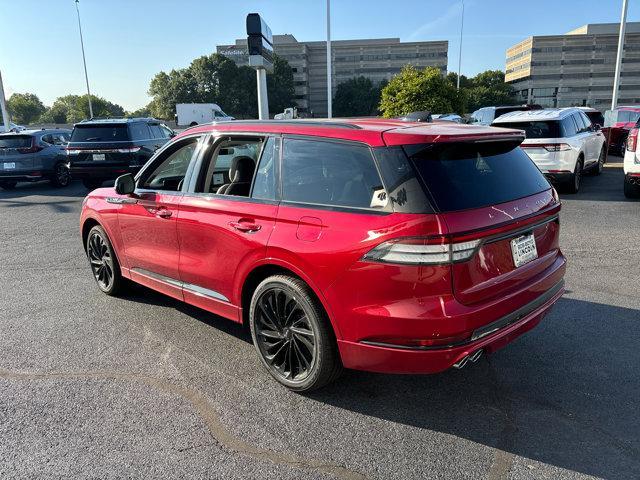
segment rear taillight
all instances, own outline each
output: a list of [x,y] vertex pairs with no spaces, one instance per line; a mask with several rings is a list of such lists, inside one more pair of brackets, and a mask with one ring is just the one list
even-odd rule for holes
[[18,148],[17,149],[18,152],[23,154],[36,153],[44,149],[43,148],[43,147],[37,145],[35,137],[33,137],[32,140],[31,146]]
[[363,260],[398,264],[421,265],[430,265],[447,264],[469,260],[475,253],[480,244],[480,240],[476,240],[454,243],[449,243],[445,237],[426,238],[418,237],[408,237],[382,243],[364,255]]
[[633,128],[630,132],[628,136],[627,141],[626,148],[628,151],[635,152],[637,147],[638,134],[639,130],[637,128]]
[[541,148],[546,150],[550,152],[565,151],[571,150],[571,146],[565,143],[552,143],[554,144],[548,143],[550,144],[522,144],[520,148],[528,149]]

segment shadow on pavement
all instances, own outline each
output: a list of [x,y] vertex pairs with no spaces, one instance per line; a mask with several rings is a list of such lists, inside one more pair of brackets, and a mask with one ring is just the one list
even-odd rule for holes
[[[624,173],[621,166],[612,166],[610,165],[605,167],[603,173],[597,176],[586,173],[582,178],[582,183],[578,194],[570,194],[564,193],[560,187],[559,191],[562,200],[612,201],[627,202],[633,202],[633,200],[627,199],[624,195],[623,189]],[[622,160],[616,157],[616,162]]]
[[[35,182],[33,183],[19,183],[14,189],[8,190],[0,189],[0,207],[15,208],[36,205],[41,205],[51,209],[57,213],[69,213],[78,209],[81,199],[85,197],[88,192],[84,186],[78,182],[74,182],[67,187],[60,188],[54,187],[48,182]],[[69,200],[64,200],[64,198],[69,198]],[[61,200],[52,200],[54,198]]]

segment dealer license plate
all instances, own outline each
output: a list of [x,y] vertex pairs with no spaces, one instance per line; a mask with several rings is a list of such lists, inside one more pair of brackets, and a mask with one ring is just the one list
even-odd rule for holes
[[534,235],[530,233],[511,240],[511,246],[512,254],[515,266],[519,267],[537,258],[538,256]]

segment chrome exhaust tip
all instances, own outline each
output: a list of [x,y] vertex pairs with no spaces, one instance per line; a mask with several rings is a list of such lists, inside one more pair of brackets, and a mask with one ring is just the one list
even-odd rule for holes
[[461,369],[465,367],[468,362],[476,363],[483,353],[483,349],[479,349],[464,357],[454,364],[453,367],[457,369]]

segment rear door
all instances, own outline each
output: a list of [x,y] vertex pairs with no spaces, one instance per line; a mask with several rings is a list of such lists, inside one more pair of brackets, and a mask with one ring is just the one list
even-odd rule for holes
[[[235,320],[242,321],[239,314],[241,282],[248,271],[265,257],[267,245],[272,232],[278,208],[276,193],[275,173],[279,156],[279,138],[275,136],[254,136],[219,137],[206,150],[181,204],[178,220],[178,237],[180,245],[180,278],[183,283],[184,299],[190,303]],[[243,158],[241,167],[231,167],[238,164],[238,158]],[[224,184],[226,193],[217,193]]]
[[184,181],[192,161],[197,156],[200,136],[191,136],[175,143],[159,154],[157,158],[142,171],[136,183],[136,189],[134,195],[123,197],[117,197],[110,201],[121,205],[118,214],[119,223],[127,264],[133,279],[182,300],[182,292],[179,276],[179,249],[177,227],[178,208],[182,199],[182,192]]
[[[559,247],[559,231],[558,214],[560,206],[552,188],[523,151],[512,142],[492,142],[485,143],[414,145],[405,147],[428,190],[433,202],[447,226],[452,243],[470,242],[470,248],[476,248],[476,253],[469,260],[452,263],[453,290],[456,297],[461,303],[469,305],[505,297],[519,290],[527,288],[543,277],[543,273],[562,262]],[[550,276],[544,285],[537,286],[542,290],[550,289],[561,277]]]

